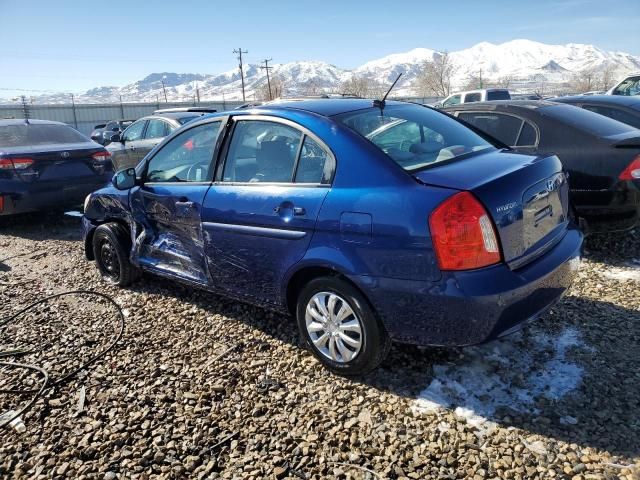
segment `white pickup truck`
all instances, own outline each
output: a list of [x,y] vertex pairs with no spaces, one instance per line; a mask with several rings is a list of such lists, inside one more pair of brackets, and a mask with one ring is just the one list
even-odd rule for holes
[[447,97],[442,101],[433,105],[437,108],[446,107],[464,103],[479,102],[493,100],[511,100],[510,92],[506,89],[480,89],[478,90],[474,90],[456,93]]
[[629,96],[640,95],[640,72],[636,72],[626,77],[615,86],[606,93],[609,95],[620,95]]

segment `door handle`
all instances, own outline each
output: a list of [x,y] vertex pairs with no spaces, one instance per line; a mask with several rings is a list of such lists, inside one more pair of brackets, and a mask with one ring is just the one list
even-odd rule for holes
[[175,204],[176,207],[187,208],[193,208],[195,204],[191,201],[179,201],[175,202]]
[[306,214],[306,212],[305,208],[301,207],[294,207],[293,212],[294,215],[297,216],[302,216]]

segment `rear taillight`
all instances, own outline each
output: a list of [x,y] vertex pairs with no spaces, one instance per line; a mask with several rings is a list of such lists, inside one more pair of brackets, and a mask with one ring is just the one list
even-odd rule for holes
[[619,176],[619,180],[640,180],[640,155],[634,158],[634,159],[625,169]]
[[94,153],[92,156],[93,159],[100,162],[106,162],[111,160],[111,154],[107,151],[101,151]]
[[28,158],[0,158],[0,170],[22,170],[30,167],[34,163],[32,159]]
[[4,198],[1,194],[0,196],[0,213],[3,212],[4,208]]
[[469,192],[461,192],[447,199],[432,212],[429,218],[429,224],[436,256],[441,270],[464,270],[480,268],[497,263],[501,260],[500,250],[494,226],[485,209],[475,197]]

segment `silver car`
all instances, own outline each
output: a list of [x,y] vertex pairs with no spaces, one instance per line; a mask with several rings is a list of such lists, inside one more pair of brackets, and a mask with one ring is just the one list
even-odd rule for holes
[[115,171],[125,168],[136,166],[145,156],[149,152],[167,136],[176,129],[189,122],[203,115],[203,112],[175,112],[159,113],[144,117],[134,122],[121,133],[111,137],[111,142],[106,147],[111,154],[113,166]]

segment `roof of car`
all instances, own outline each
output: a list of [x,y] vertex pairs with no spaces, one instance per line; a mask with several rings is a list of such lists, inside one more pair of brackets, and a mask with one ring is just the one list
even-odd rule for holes
[[575,96],[560,97],[552,99],[553,101],[569,103],[580,103],[582,102],[594,104],[603,104],[627,106],[635,106],[640,105],[640,95],[633,96],[615,95],[573,95]]
[[545,100],[534,100],[526,99],[524,100],[496,100],[481,102],[474,102],[455,105],[444,108],[445,111],[450,110],[492,110],[518,108],[533,110],[545,107],[553,106],[558,104]]
[[[25,119],[0,119],[0,126],[18,125],[27,123]],[[27,124],[40,124],[63,125],[67,125],[66,123],[60,122],[47,120],[29,119]]]
[[[349,98],[331,98],[329,99],[304,99],[285,101],[281,101],[264,105],[256,106],[255,110],[267,110],[290,109],[301,110],[310,112],[325,116],[333,116],[348,112],[370,108],[373,106],[373,99]],[[392,105],[401,105],[405,103],[395,101],[387,100],[385,104]]]
[[157,117],[170,119],[177,120],[181,118],[202,116],[203,112],[190,112],[183,111],[179,112],[172,112],[153,114],[144,118],[157,118]]

